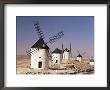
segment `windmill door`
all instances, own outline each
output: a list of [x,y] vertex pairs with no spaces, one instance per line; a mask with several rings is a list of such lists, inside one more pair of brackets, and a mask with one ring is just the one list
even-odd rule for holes
[[42,68],[42,62],[38,62],[38,68]]
[[58,63],[58,60],[56,60],[56,63]]

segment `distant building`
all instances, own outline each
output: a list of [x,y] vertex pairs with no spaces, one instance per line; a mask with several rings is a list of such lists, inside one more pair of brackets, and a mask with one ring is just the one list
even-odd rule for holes
[[52,52],[52,64],[61,64],[62,58],[62,50],[61,50],[57,48]]
[[90,61],[90,65],[94,65],[94,60],[92,58]]
[[70,59],[70,50],[69,50],[66,48],[63,52],[63,59],[68,60]]
[[82,56],[79,54],[76,59],[76,60],[81,61],[82,60]]
[[63,49],[63,43],[62,46],[62,52],[63,58],[62,62],[65,63],[69,62],[67,61],[70,60],[71,56],[71,42],[70,44],[70,49],[65,48],[67,49]]
[[42,38],[40,38],[31,48],[31,68],[42,69],[48,69],[49,65],[49,60],[48,57],[49,59],[48,54],[49,54],[48,51],[49,47],[47,46]]

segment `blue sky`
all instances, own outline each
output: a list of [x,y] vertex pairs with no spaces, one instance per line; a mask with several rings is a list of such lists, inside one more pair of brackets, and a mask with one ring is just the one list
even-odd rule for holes
[[64,48],[69,48],[70,42],[71,42],[72,49],[72,53],[75,55],[77,55],[77,50],[79,50],[81,52],[86,52],[86,55],[89,56],[93,56],[94,54],[94,17],[92,16],[17,16],[16,19],[16,25],[17,43],[17,55],[22,55],[26,54],[26,50],[30,49],[31,46],[38,40],[38,36],[37,33],[34,28],[34,23],[35,21],[39,21],[41,27],[44,33],[44,38],[45,42],[47,42],[49,38],[50,37],[56,34],[61,31],[65,32],[64,33],[64,36],[51,45],[52,44],[48,44],[48,45],[52,51],[53,50],[56,48],[61,48],[62,43],[64,44]]

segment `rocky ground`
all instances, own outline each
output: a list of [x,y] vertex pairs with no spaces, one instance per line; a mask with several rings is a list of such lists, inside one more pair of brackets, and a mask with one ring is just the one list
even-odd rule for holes
[[59,66],[60,65],[50,65],[49,69],[47,70],[43,70],[31,69],[30,66],[30,60],[27,58],[17,58],[16,64],[16,68],[17,72],[15,73],[20,74],[24,74],[31,75],[29,74],[34,75],[38,75],[39,74],[40,75],[45,74],[49,75],[48,74],[52,75],[50,74],[55,75],[56,74],[63,75],[78,74],[93,74],[94,72],[94,66],[92,66],[89,64],[89,60],[84,60],[81,62],[80,62],[76,60],[70,60],[69,62],[63,63]]

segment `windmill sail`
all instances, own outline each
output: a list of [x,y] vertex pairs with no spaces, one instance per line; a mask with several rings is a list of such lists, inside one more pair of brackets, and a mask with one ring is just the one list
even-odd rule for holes
[[[43,31],[42,31],[38,21],[34,23],[35,31],[36,29],[39,39],[31,48],[35,48],[32,50],[30,50],[26,51],[27,55],[30,56],[40,50],[38,49],[42,47],[43,48],[49,49],[49,46],[48,48],[47,43],[48,43],[52,44],[53,43],[57,40],[61,38],[64,34],[63,35],[63,31],[60,32],[53,36],[49,38],[49,40],[46,44],[44,41],[44,36]],[[49,52],[49,56],[51,56],[51,52]],[[43,46],[44,45],[46,46]],[[36,46],[37,46],[37,47],[36,48]]]
[[52,55],[52,52],[49,48],[48,53],[48,57],[51,58],[52,58],[51,53]]
[[85,55],[86,53],[87,52],[83,52],[82,55]]
[[41,28],[39,24],[39,22],[37,22],[35,24],[34,23],[35,29],[37,32],[39,39],[42,38],[43,40],[44,36],[43,31],[42,32]]
[[40,49],[35,48],[35,50],[31,51],[32,50],[27,50],[26,52],[27,56],[30,56],[38,51]]
[[60,39],[64,34],[63,35],[63,31],[60,32],[53,36],[49,38],[49,41],[47,43],[53,44],[56,40]]
[[80,54],[80,53],[77,49],[77,53]]

